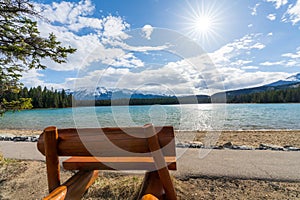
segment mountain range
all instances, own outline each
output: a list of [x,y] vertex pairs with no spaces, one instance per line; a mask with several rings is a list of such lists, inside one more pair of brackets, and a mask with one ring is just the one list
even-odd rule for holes
[[[290,88],[294,88],[300,86],[300,73],[299,73],[292,76],[285,78],[287,79],[279,80],[277,81],[272,83],[257,87],[248,88],[235,90],[226,91],[226,95],[228,96],[232,96],[244,94],[249,94],[253,93],[264,92],[270,90],[280,90]],[[216,95],[218,94],[213,94]]]
[[[79,88],[74,91],[66,90],[67,93],[72,94],[76,100],[107,100],[130,99],[135,99],[139,100],[146,99],[146,100],[153,99],[170,99],[177,98],[181,102],[193,102],[194,96],[184,96],[178,97],[165,94],[154,94],[149,92],[135,91],[130,90],[126,89],[108,89],[104,87],[98,87],[96,88]],[[227,97],[231,97],[236,95],[247,94],[262,92],[273,90],[280,90],[290,88],[294,88],[300,86],[300,73],[299,73],[281,80],[268,84],[257,87],[255,87],[235,90],[225,91]],[[211,96],[205,95],[197,95],[198,102],[206,102],[210,98],[217,98],[225,93],[223,92],[221,93],[217,93]]]
[[116,88],[112,89],[108,89],[104,87],[97,87],[95,88],[79,88],[73,92],[72,93],[75,99],[78,100],[107,100],[128,99],[149,99],[162,98],[171,97],[173,96],[162,94],[155,94],[147,93],[139,91],[134,91],[126,89],[118,89]]

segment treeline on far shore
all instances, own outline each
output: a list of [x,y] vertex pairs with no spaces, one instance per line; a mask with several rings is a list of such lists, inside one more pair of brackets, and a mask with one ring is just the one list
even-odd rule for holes
[[256,92],[248,94],[239,94],[229,95],[229,93],[226,93],[226,102],[224,102],[224,95],[220,95],[219,99],[217,95],[212,97],[204,95],[200,95],[179,97],[166,97],[146,99],[127,99],[105,100],[84,100],[78,101],[73,105],[80,106],[100,106],[123,105],[145,105],[162,104],[160,105],[182,104],[211,103],[213,98],[213,103],[300,103],[300,86],[293,88],[289,88],[278,90],[269,90],[262,92]]
[[79,100],[73,101],[72,94],[69,94],[63,89],[59,91],[57,90],[49,89],[45,87],[38,86],[38,87],[29,88],[25,87],[20,89],[19,93],[6,92],[0,97],[8,101],[13,101],[22,98],[30,98],[33,108],[62,108],[76,106],[95,106],[128,105],[148,105],[159,104],[163,105],[180,104],[212,103],[211,99],[213,99],[213,102],[220,103],[300,103],[300,86],[278,90],[274,89],[275,90],[270,89],[263,92],[257,92],[245,94],[241,93],[236,94],[231,92],[226,92],[226,102],[221,102],[225,99],[221,97],[222,101],[218,101],[218,94],[212,96],[202,95],[175,97],[176,96],[143,99],[141,98],[121,99],[109,100],[111,99],[103,100],[99,100],[95,99],[91,100]]
[[43,88],[40,86],[36,87],[33,87],[29,89],[26,87],[22,88],[18,93],[14,92],[5,92],[1,97],[8,101],[13,101],[17,100],[21,98],[30,98],[33,108],[60,108],[71,107],[72,105],[72,95],[70,94],[66,94],[65,90],[57,91],[58,90],[49,89],[46,87]]
[[131,105],[151,105],[158,104],[163,105],[184,104],[189,104],[206,103],[210,103],[210,98],[209,96],[201,95],[197,95],[195,96],[175,97],[176,96],[169,97],[149,98],[144,98],[146,99],[141,98],[137,98],[125,99],[127,98],[110,100],[111,99],[103,100],[76,100],[73,105],[76,106],[110,106]]
[[300,86],[295,87],[277,90],[273,90],[271,89],[263,92],[259,92],[247,94],[231,95],[227,95],[227,103],[300,103]]

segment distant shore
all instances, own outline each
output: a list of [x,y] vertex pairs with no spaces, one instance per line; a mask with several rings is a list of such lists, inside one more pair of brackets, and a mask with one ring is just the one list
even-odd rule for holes
[[[232,130],[230,131],[227,130],[223,131],[217,131],[213,132],[201,131],[190,131],[192,132],[184,131],[176,131],[175,133],[177,138],[179,142],[190,141],[199,141],[203,143],[207,142],[208,140],[212,141],[216,145],[223,145],[226,143],[230,142],[235,145],[259,146],[261,144],[270,144],[283,146],[292,145],[290,146],[300,147],[300,130],[244,130],[240,131]],[[0,129],[0,136],[31,136],[40,135],[42,132],[42,130],[15,129],[14,129]]]

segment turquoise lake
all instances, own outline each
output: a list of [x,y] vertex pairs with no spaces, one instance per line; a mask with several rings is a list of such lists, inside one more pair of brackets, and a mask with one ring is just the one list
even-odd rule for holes
[[172,125],[178,130],[259,130],[282,129],[293,130],[300,129],[300,104],[196,104],[192,105],[163,105],[141,106],[124,106],[102,107],[82,107],[76,108],[54,109],[27,110],[13,113],[11,112],[5,113],[4,117],[0,118],[0,129],[42,129],[51,125],[61,128],[68,127],[98,127],[121,126],[140,126],[148,123],[152,123],[157,126],[162,125]]

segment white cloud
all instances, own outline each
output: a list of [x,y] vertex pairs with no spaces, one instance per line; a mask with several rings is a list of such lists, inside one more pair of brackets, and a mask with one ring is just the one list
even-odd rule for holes
[[[266,36],[262,34],[250,34],[243,37],[225,45],[219,49],[214,52],[209,54],[210,58],[214,63],[216,67],[216,70],[211,72],[216,73],[215,77],[222,75],[223,78],[222,83],[226,90],[241,89],[241,88],[250,87],[260,86],[289,76],[289,73],[275,72],[265,72],[259,71],[259,66],[254,66],[250,64],[254,62],[251,59],[252,52],[265,48],[265,44],[259,42],[264,40]],[[214,78],[213,74],[206,77],[211,77],[211,86],[217,85],[218,81],[221,81]],[[219,89],[221,88],[219,84]],[[245,56],[245,59],[242,58]],[[266,65],[269,63],[265,63]],[[246,71],[251,70],[253,71]]]
[[46,4],[36,4],[35,7],[45,16],[47,16],[47,20],[48,20],[51,22],[67,23],[68,19],[68,15],[72,9],[73,5],[71,2],[66,2],[64,1],[60,3],[59,4],[54,2],[52,5]]
[[[70,46],[77,49],[75,53],[68,56],[68,60],[67,63],[58,64],[50,60],[43,60],[42,63],[46,65],[49,69],[57,71],[72,71],[86,68],[92,63],[98,62],[100,69],[107,66],[112,66],[132,68],[141,67],[145,64],[131,52],[132,50],[145,52],[165,49],[168,46],[136,46],[136,47],[127,45],[122,41],[129,37],[125,32],[129,28],[129,24],[124,21],[121,17],[110,15],[101,19],[88,16],[93,13],[94,7],[89,0],[83,0],[78,3],[64,2],[48,4],[36,4],[37,9],[43,10],[43,14],[50,20],[46,21],[38,19],[38,27],[43,37],[47,37],[49,33],[54,33],[59,41],[61,41],[63,46]],[[22,82],[27,86],[34,86],[41,85],[49,87],[61,88],[65,86],[64,80],[62,79],[60,84],[55,84],[45,83],[43,75],[34,69],[23,75]],[[83,35],[76,33],[83,28],[91,28],[91,32]],[[119,46],[114,46],[114,42],[118,42]]]
[[103,36],[108,38],[117,37],[117,36],[123,38],[127,36],[123,31],[129,28],[129,24],[124,21],[121,17],[112,16],[110,15],[102,19],[90,17],[94,12],[95,8],[90,0],[82,0],[78,3],[72,2],[67,2],[63,1],[58,3],[54,2],[51,4],[35,4],[38,10],[44,14],[51,23],[58,22],[60,27],[64,27],[74,32],[77,32],[84,28],[92,28],[95,32],[99,33]]
[[129,69],[124,69],[126,68],[120,69],[116,69],[111,67],[107,67],[109,68],[99,70],[95,70],[82,77],[78,78],[72,78],[66,79],[65,87],[73,89],[84,87],[96,87],[100,85],[101,85],[101,87],[113,88],[116,83],[119,79],[121,77],[129,72]]
[[293,67],[300,66],[300,62],[295,60],[290,60],[286,62],[286,66],[289,67]]
[[265,48],[265,45],[261,43],[257,42],[259,43],[256,43],[250,48],[255,49],[260,49],[258,50]]
[[275,66],[292,67],[299,67],[300,65],[300,47],[298,47],[296,52],[294,53],[285,53],[281,55],[284,59],[278,61],[274,61],[272,62],[268,61],[261,63],[260,64],[260,65],[265,66]]
[[256,66],[244,66],[242,67],[241,68],[241,69],[246,70],[256,70],[260,68]]
[[294,59],[300,59],[300,51],[298,47],[298,51],[295,53],[287,53],[281,55],[284,57],[286,57]]
[[[200,58],[192,58],[188,59],[184,59],[176,62],[170,62],[159,67],[152,68],[151,66],[143,66],[139,71],[121,68],[117,69],[109,67],[105,70],[98,70],[91,72],[79,79],[68,79],[66,85],[71,86],[76,82],[76,87],[96,87],[100,85],[109,88],[122,88],[154,93],[166,93],[167,90],[170,95],[206,94],[212,94],[213,91],[217,92],[223,89],[221,80],[218,74],[214,68],[203,66],[206,60],[204,60],[202,65],[199,60]],[[198,63],[195,67],[192,63]]]
[[[94,6],[92,5],[90,0],[83,0],[78,3],[63,2],[48,4],[37,4],[37,7],[45,13],[50,22],[44,21],[38,20],[38,25],[42,35],[46,37],[50,32],[54,33],[64,46],[70,46],[78,50],[73,54],[68,56],[68,63],[58,64],[48,60],[43,61],[50,69],[58,71],[68,71],[82,69],[94,62],[100,62],[105,65],[128,67],[139,67],[145,64],[132,53],[128,53],[127,51],[139,51],[158,50],[166,48],[166,46],[156,47],[147,46],[135,47],[127,45],[122,41],[129,37],[125,32],[129,29],[130,25],[124,21],[121,17],[109,15],[101,19],[89,17],[94,10]],[[90,32],[84,35],[80,35],[76,32],[83,28],[91,28]],[[51,22],[58,22],[62,24],[52,23]]]
[[32,87],[40,85],[44,85],[44,81],[43,81],[39,79],[44,77],[44,75],[39,73],[38,70],[34,69],[33,69],[29,71],[27,71],[22,73],[22,77],[20,81],[26,86],[28,87]]
[[285,22],[292,22],[293,25],[297,24],[300,20],[300,0],[297,0],[296,4],[292,5],[293,4],[289,5],[289,6],[285,14],[284,15],[282,20]]
[[76,5],[77,4],[72,4],[74,5],[73,8],[70,12],[68,16],[70,23],[74,23],[73,19],[75,19],[79,16],[86,16],[93,13],[93,12],[95,8],[91,1],[92,0],[82,0]]
[[[211,94],[222,91],[227,90],[241,89],[242,88],[259,86],[273,82],[286,77],[291,74],[279,72],[266,72],[258,71],[258,66],[242,66],[245,64],[249,64],[251,61],[245,61],[241,60],[237,62],[242,67],[238,68],[229,66],[225,64],[223,66],[220,62],[219,65],[215,67],[211,65],[211,69],[205,68],[193,68],[183,64],[184,62],[188,62],[188,60],[184,60],[174,63],[169,63],[170,66],[177,70],[181,77],[188,81],[194,89],[194,93],[199,94]],[[255,71],[246,72],[250,69],[255,69]],[[181,71],[179,70],[183,70],[186,74]],[[187,73],[192,70],[192,73]]]
[[252,8],[250,9],[252,10],[251,15],[253,16],[257,15],[257,8],[261,5],[259,3],[255,4],[256,5]]
[[248,24],[249,29],[250,28],[253,27],[253,24]]
[[288,2],[288,0],[267,0],[265,1],[273,3],[276,9],[278,9],[283,6],[287,4]]
[[284,65],[285,62],[283,61],[279,61],[273,62],[268,61],[260,63],[260,65],[265,66],[277,66],[275,65],[280,66]]
[[69,25],[68,28],[72,31],[78,32],[79,31],[84,28],[92,28],[97,30],[97,29],[101,30],[103,27],[103,20],[101,19],[85,17],[78,16],[78,21]]
[[[47,37],[49,33],[54,33],[59,41],[61,41],[63,46],[70,46],[77,49],[75,53],[68,56],[68,63],[57,64],[50,60],[43,60],[42,63],[46,65],[50,69],[56,71],[75,71],[73,70],[87,71],[92,70],[89,68],[92,63],[93,71],[84,78],[75,78],[62,79],[60,84],[52,83],[48,83],[44,80],[44,75],[35,70],[29,72],[24,74],[22,81],[27,86],[35,86],[39,85],[58,88],[71,86],[70,83],[76,80],[88,85],[93,84],[100,72],[105,73],[103,77],[107,76],[106,82],[110,85],[118,79],[112,79],[127,73],[129,69],[144,67],[144,63],[136,56],[134,52],[160,51],[169,48],[169,45],[153,46],[132,46],[125,43],[125,40],[130,37],[126,32],[131,26],[120,17],[110,15],[100,19],[91,17],[94,7],[89,0],[83,0],[78,3],[63,2],[48,4],[36,4],[36,5],[50,21],[46,21],[38,19],[38,26],[42,36]],[[145,26],[143,30],[147,32],[145,36],[150,38],[152,31],[149,26]],[[143,80],[138,73],[130,72],[133,79],[139,80]],[[84,28],[91,28],[89,33],[83,34],[77,32]],[[156,72],[168,74],[167,71],[161,70]],[[113,70],[113,67],[120,67],[122,68]],[[134,80],[128,79],[129,84]],[[142,75],[147,78],[146,72]],[[161,81],[165,77],[160,77]],[[103,68],[107,68],[105,71]]]
[[[89,73],[85,76],[81,78],[73,79],[68,79],[65,85],[71,87],[75,84],[76,88],[85,87],[96,87],[100,85],[107,88],[117,88],[134,90],[145,91],[149,92],[149,85],[156,85],[159,87],[154,87],[152,93],[161,93],[161,90],[166,90],[171,91],[170,93],[178,95],[187,94],[191,94],[194,92],[195,88],[192,82],[187,79],[184,74],[179,73],[183,71],[185,66],[179,66],[183,70],[178,70],[179,65],[176,63],[171,63],[156,69],[145,69],[139,72],[133,72],[128,69],[117,69],[110,67],[106,69],[101,70],[97,70]],[[194,81],[198,81],[195,78]]]
[[273,33],[271,32],[266,35],[268,36],[273,36]]
[[103,31],[102,36],[109,40],[107,41],[106,39],[105,42],[106,42],[117,39],[118,40],[127,39],[128,37],[128,36],[124,31],[130,27],[130,26],[128,23],[124,22],[122,18],[120,17],[115,17],[110,15],[110,16],[105,17],[103,20]]
[[[158,46],[132,46],[127,44],[122,41],[116,40],[112,41],[109,41],[109,45],[116,47],[119,47],[125,50],[130,51],[139,52],[156,51],[166,50],[166,49],[170,48],[170,45],[168,44],[166,44]],[[106,42],[108,41],[107,39]]]
[[276,18],[276,14],[269,14],[267,17],[269,20],[274,21]]
[[65,25],[69,25],[74,23],[78,23],[79,17],[82,16],[86,16],[90,14],[94,11],[94,7],[91,2],[90,0],[81,0],[81,1],[77,3],[64,1],[57,3],[58,2],[54,2],[51,4],[35,4],[35,7],[42,12],[44,16],[46,16],[49,21],[50,19],[50,22],[58,22]]
[[123,55],[122,54],[118,54],[117,51],[113,50],[112,49],[112,53],[116,53],[117,54],[113,57],[115,58],[110,58],[106,60],[101,61],[105,64],[113,66],[117,66],[131,68],[141,67],[145,64],[132,53],[127,53]]
[[254,50],[260,50],[266,47],[265,46],[265,45],[259,42],[258,41],[262,35],[260,34],[248,34],[241,38],[233,41],[232,43],[229,43],[221,47],[221,48],[214,52],[209,54],[209,55],[217,66],[222,66],[226,65],[228,66],[232,66],[236,60],[237,57],[244,54],[249,54]]
[[222,68],[220,70],[223,75],[224,79],[224,84],[227,90],[230,89],[237,89],[253,87],[264,85],[284,78],[288,77],[290,74],[282,72],[261,72],[263,71],[247,72],[243,69],[229,68]]
[[149,40],[151,39],[151,35],[153,31],[153,27],[150,25],[144,25],[144,28],[143,26],[142,30],[144,33],[144,37]]
[[254,61],[246,60],[239,60],[235,61],[231,64],[234,66],[241,66],[242,67],[248,64],[253,62]]
[[[263,72],[259,71],[251,72],[247,72],[244,70],[254,69],[258,70],[258,66],[247,66],[253,61],[249,60],[238,60],[231,62],[237,57],[231,53],[237,53],[234,47],[239,46],[238,50],[253,49],[257,49],[257,42],[247,36],[225,46],[218,52],[222,52],[225,58],[219,60],[215,68],[205,56],[196,58],[185,59],[175,62],[171,62],[157,69],[145,69],[137,73],[130,70],[122,71],[122,73],[116,72],[112,69],[107,72],[103,71],[97,75],[93,73],[89,75],[96,76],[101,75],[102,86],[116,88],[126,88],[136,90],[141,90],[150,88],[145,86],[148,84],[154,84],[162,87],[155,88],[156,92],[160,92],[166,88],[174,94],[178,95],[191,94],[210,94],[224,90],[223,83],[226,89],[237,89],[247,87],[257,86],[269,83],[283,78],[288,76],[288,73],[274,72]],[[95,84],[95,80],[100,78],[96,78],[91,78],[90,84]],[[246,41],[242,48],[239,43],[241,41]],[[192,63],[197,63],[197,65],[193,67]],[[230,62],[234,66],[226,65]],[[82,82],[86,83],[89,81],[84,81]],[[225,55],[231,55],[228,57]],[[223,62],[224,60],[229,62]],[[211,59],[215,61],[214,58]]]

